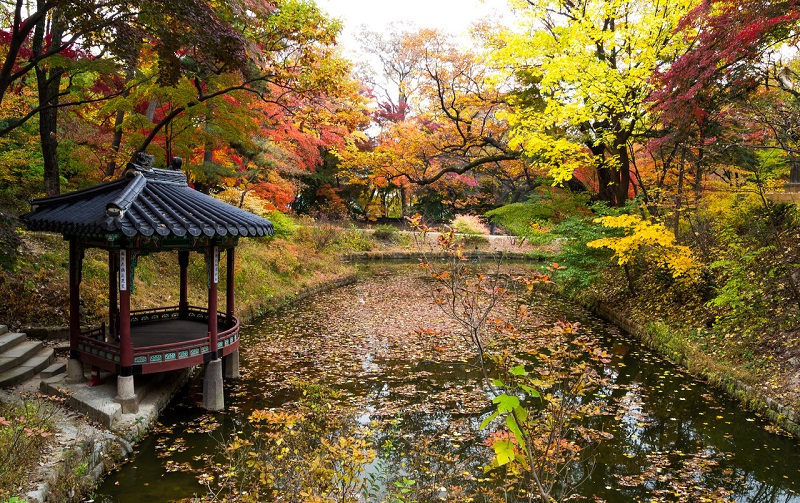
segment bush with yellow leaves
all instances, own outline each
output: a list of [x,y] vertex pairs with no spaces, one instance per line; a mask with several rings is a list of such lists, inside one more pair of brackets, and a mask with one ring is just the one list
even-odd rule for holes
[[615,252],[611,259],[624,268],[629,287],[633,291],[633,279],[629,268],[637,258],[670,272],[673,278],[691,282],[695,280],[699,273],[699,268],[690,247],[677,244],[674,234],[661,223],[647,221],[634,214],[624,214],[616,216],[605,216],[593,220],[605,227],[623,230],[623,235],[603,238],[588,242],[587,246],[594,248],[607,248]]

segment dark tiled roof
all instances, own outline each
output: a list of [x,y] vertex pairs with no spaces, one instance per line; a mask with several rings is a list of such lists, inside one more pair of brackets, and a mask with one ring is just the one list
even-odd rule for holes
[[31,230],[58,232],[65,235],[96,235],[121,233],[129,237],[140,235],[145,236],[206,237],[229,236],[264,236],[273,234],[272,222],[194,190],[187,185],[185,174],[180,171],[157,169],[145,170],[129,170],[124,178],[70,193],[30,200],[32,211],[20,217]]

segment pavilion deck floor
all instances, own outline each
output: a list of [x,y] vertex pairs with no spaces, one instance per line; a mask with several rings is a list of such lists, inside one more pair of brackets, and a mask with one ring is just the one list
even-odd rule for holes
[[[238,349],[239,342],[239,322],[234,317],[232,326],[221,312],[218,321],[218,338],[216,347],[212,347],[208,332],[208,322],[196,310],[189,313],[189,319],[181,319],[177,317],[177,311],[160,309],[149,312],[139,311],[136,315],[139,319],[131,319],[130,332],[133,349],[132,362],[137,372],[151,373],[190,367],[204,363],[210,358],[223,357]],[[106,333],[106,327],[102,326],[82,331],[78,338],[77,350],[82,361],[110,371],[118,371],[124,357],[120,341]]]

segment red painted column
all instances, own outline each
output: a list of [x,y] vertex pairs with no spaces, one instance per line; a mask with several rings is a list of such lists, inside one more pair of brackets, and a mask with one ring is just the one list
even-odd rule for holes
[[231,247],[226,250],[227,268],[226,291],[226,316],[229,324],[233,325],[233,319],[235,303],[234,294],[235,258],[235,247]]
[[180,250],[178,253],[180,272],[180,280],[179,315],[180,319],[188,319],[188,275],[189,251]]
[[215,246],[210,246],[208,252],[209,256],[208,265],[208,328],[210,347],[210,351],[212,351],[212,359],[218,359],[217,347],[218,337],[218,317],[217,313],[218,307],[218,291],[217,287],[219,276],[219,248]]
[[70,348],[71,358],[78,359],[77,351],[78,349],[78,340],[80,332],[80,295],[81,259],[81,246],[77,239],[73,238],[69,243],[69,322]]
[[122,375],[130,375],[131,369],[133,365],[133,347],[130,326],[130,250],[126,249],[122,249],[118,251],[119,263],[119,285],[120,325],[119,329]]
[[119,317],[118,298],[118,280],[117,255],[113,250],[109,250],[108,262],[109,278],[109,331],[112,338],[116,338],[117,334],[117,326],[116,321]]

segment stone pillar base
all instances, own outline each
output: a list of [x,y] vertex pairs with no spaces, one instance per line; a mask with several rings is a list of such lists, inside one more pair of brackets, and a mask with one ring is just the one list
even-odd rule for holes
[[238,349],[223,358],[223,375],[225,379],[238,379],[242,376],[240,374],[239,355],[239,351]]
[[83,363],[79,359],[70,358],[67,362],[67,375],[65,381],[68,384],[75,384],[85,382],[86,380],[84,373]]
[[223,380],[222,369],[222,359],[216,359],[208,362],[205,367],[205,372],[203,380],[203,392],[202,407],[207,410],[212,411],[224,410]]
[[138,405],[134,390],[134,376],[117,376],[117,395],[114,400],[122,405],[122,413],[125,414],[138,412]]

